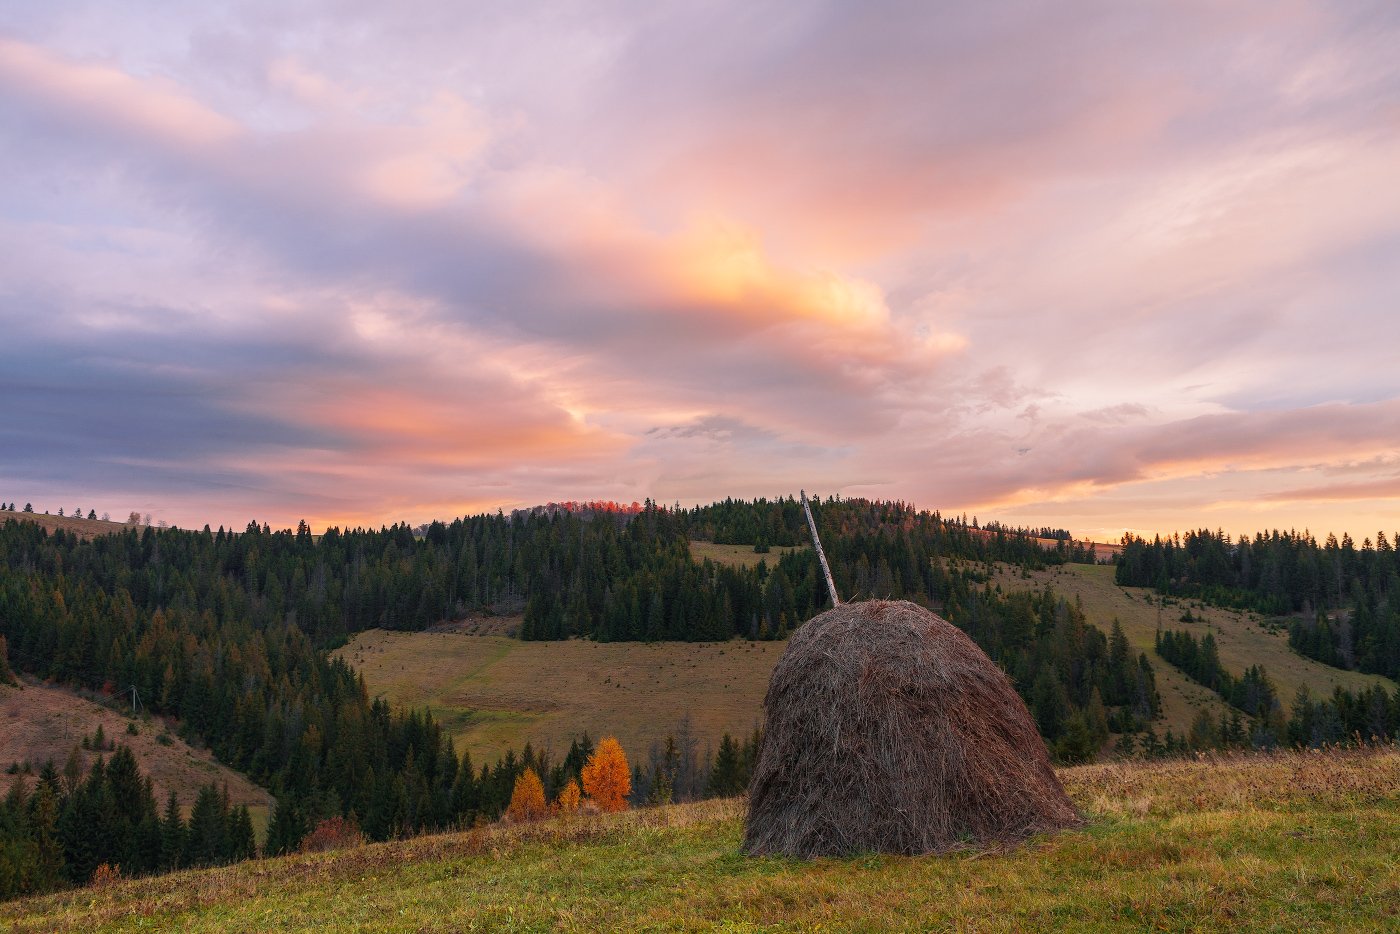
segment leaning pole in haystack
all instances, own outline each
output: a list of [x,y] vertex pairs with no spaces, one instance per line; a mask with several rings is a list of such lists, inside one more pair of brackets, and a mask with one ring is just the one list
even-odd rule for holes
[[750,855],[836,856],[867,852],[921,854],[969,846],[1005,846],[1032,835],[1078,825],[1081,819],[1055,776],[1032,717],[1004,673],[961,631],[929,611],[907,601],[840,602],[804,491],[801,499],[834,606],[798,628],[773,673],[766,697],[763,747],[750,785],[744,849]]

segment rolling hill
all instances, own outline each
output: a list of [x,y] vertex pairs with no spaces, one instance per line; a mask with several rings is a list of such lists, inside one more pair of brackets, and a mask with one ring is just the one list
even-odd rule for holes
[[[1380,682],[1392,693],[1397,687],[1390,679],[1332,667],[1300,655],[1289,647],[1286,628],[1266,626],[1266,620],[1254,613],[1225,609],[1194,601],[1166,603],[1150,589],[1116,585],[1113,566],[1070,565],[1029,572],[1002,567],[996,581],[1006,590],[1049,586],[1070,598],[1081,600],[1088,620],[1106,631],[1117,618],[1133,648],[1147,652],[1156,670],[1165,724],[1181,734],[1202,706],[1217,714],[1226,708],[1218,696],[1190,680],[1154,652],[1154,636],[1158,628],[1189,631],[1201,639],[1207,632],[1214,636],[1223,666],[1238,675],[1251,665],[1262,665],[1278,688],[1282,703],[1289,705],[1299,687],[1306,685],[1315,695],[1330,695],[1335,686],[1356,690]],[[1180,621],[1187,609],[1195,621],[1189,623]]]
[[72,691],[26,679],[20,687],[0,686],[0,795],[19,777],[9,768],[28,762],[35,772],[50,758],[60,770],[75,746],[85,774],[96,757],[111,753],[81,749],[84,739],[94,736],[100,724],[107,740],[131,747],[143,772],[151,777],[159,803],[173,790],[186,810],[193,804],[199,788],[212,782],[227,787],[231,805],[247,805],[260,834],[274,803],[271,795],[241,774],[221,764],[206,750],[196,750],[168,729],[164,719],[147,717],[133,718],[85,698]]
[[[487,637],[469,634],[478,624],[420,632],[365,631],[336,653],[364,674],[371,692],[398,704],[430,707],[461,748],[492,759],[529,741],[561,752],[574,734],[609,732],[618,736],[630,754],[640,755],[688,713],[702,749],[715,746],[724,730],[739,736],[759,722],[769,674],[786,644],[782,642],[676,643],[596,643],[589,641],[521,642],[500,634],[512,624],[498,619]],[[1185,735],[1200,708],[1218,715],[1227,709],[1218,696],[1190,680],[1154,652],[1154,634],[1160,616],[1163,627],[1215,633],[1224,665],[1236,673],[1253,664],[1264,664],[1286,705],[1300,684],[1327,695],[1334,685],[1355,689],[1378,681],[1395,690],[1387,679],[1329,667],[1290,651],[1285,633],[1266,627],[1258,615],[1193,605],[1194,624],[1177,622],[1186,605],[1162,606],[1151,590],[1116,586],[1111,565],[1067,565],[1034,572],[1002,567],[995,580],[1005,591],[1050,587],[1072,600],[1080,600],[1089,621],[1107,632],[1117,618],[1134,649],[1147,653],[1154,667],[1164,710],[1156,731]],[[696,551],[696,558],[745,562],[760,557],[744,546],[710,546]]]
[[395,704],[429,708],[460,750],[469,751],[477,762],[496,759],[510,746],[518,750],[528,741],[562,755],[576,734],[616,735],[632,756],[642,755],[651,742],[665,737],[688,714],[703,755],[706,744],[714,748],[725,730],[737,736],[752,731],[761,718],[762,700],[772,668],[781,654],[784,643],[736,641],[722,643],[600,643],[584,640],[529,642],[498,635],[472,635],[467,630],[450,628],[427,632],[366,631],[334,654],[362,672],[372,695],[382,695]]
[[7,512],[0,513],[0,525],[11,519],[16,521],[31,522],[40,526],[51,532],[61,529],[74,533],[84,538],[121,531],[129,526],[120,522],[97,519],[89,519],[77,516],[60,516],[43,513]]
[[1072,768],[1059,774],[1089,823],[1082,829],[1038,839],[1009,852],[970,851],[941,856],[798,860],[741,856],[742,798],[529,825],[500,826],[128,882],[0,904],[0,922],[18,931],[176,929],[184,931],[283,930],[807,930],[1383,930],[1400,922],[1400,751],[1292,753]]

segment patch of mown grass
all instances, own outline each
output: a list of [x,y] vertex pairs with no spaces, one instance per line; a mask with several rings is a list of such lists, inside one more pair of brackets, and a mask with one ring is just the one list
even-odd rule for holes
[[400,706],[429,707],[461,752],[469,752],[477,764],[496,760],[511,746],[518,752],[526,742],[552,750],[556,762],[567,751],[570,741],[579,734],[616,735],[633,761],[645,758],[650,743],[663,741],[687,714],[700,750],[717,748],[723,733],[746,736],[758,723],[771,670],[784,649],[784,644],[736,640],[722,643],[600,643],[578,639],[554,642],[523,642],[498,636],[476,636],[455,632],[389,632],[370,629],[336,652],[365,676],[370,692]]
[[838,860],[749,859],[741,855],[742,800],[718,801],[519,827],[497,827],[133,882],[0,906],[0,922],[22,930],[128,930],[164,928],[198,931],[285,929],[394,930],[978,930],[1381,930],[1400,922],[1400,753],[1389,751],[1254,756],[1081,768],[1062,771],[1067,789],[1090,820],[1083,830],[1035,840],[1008,852],[969,851],[915,858],[874,855]]

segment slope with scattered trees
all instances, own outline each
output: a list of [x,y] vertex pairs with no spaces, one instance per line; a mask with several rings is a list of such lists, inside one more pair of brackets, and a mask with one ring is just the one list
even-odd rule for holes
[[1131,535],[1125,536],[1116,575],[1119,585],[1153,587],[1163,594],[1200,597],[1222,605],[1253,609],[1271,615],[1297,614],[1290,626],[1290,643],[1301,653],[1337,667],[1400,678],[1400,553],[1384,531],[1358,545],[1349,535],[1327,537],[1321,544],[1308,533],[1271,531],[1233,540],[1221,532],[1201,530],[1150,541]]

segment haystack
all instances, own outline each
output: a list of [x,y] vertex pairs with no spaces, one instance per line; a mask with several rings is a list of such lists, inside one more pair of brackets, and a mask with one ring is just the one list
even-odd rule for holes
[[963,632],[925,609],[905,601],[872,601],[834,606],[799,628],[773,673],[765,701],[766,722],[762,749],[751,784],[744,848],[747,853],[808,857],[873,852],[919,854],[969,846],[1005,846],[1035,834],[1077,825],[1080,818],[1052,770],[1036,725],[1007,677]]

